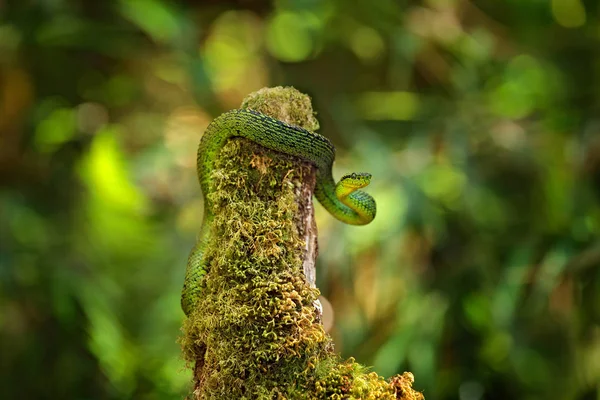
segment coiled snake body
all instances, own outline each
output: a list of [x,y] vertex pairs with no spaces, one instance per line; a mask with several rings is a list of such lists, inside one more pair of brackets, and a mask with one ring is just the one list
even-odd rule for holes
[[372,221],[376,213],[375,200],[367,193],[357,190],[370,184],[371,175],[367,173],[352,173],[341,178],[337,185],[334,181],[331,170],[335,155],[335,149],[327,138],[299,127],[290,125],[255,111],[246,109],[240,109],[227,112],[219,116],[209,125],[200,141],[197,156],[197,171],[200,184],[204,197],[204,219],[196,244],[192,250],[188,259],[181,301],[183,312],[189,316],[201,294],[201,281],[206,272],[203,256],[208,239],[211,224],[214,217],[208,195],[211,172],[220,150],[230,137],[244,137],[272,150],[299,157],[314,164],[317,168],[317,178],[314,194],[327,211],[340,221],[355,225],[364,225]]

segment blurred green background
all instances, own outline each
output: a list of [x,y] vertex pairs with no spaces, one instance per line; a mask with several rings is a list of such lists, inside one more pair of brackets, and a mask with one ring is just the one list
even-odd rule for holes
[[0,399],[180,399],[190,390],[191,372],[184,368],[176,341],[183,315],[178,305],[186,258],[201,222],[201,196],[195,175],[195,147],[204,128],[219,113],[238,106],[245,95],[264,86],[291,85],[312,96],[323,129],[339,150],[334,175],[367,170],[375,176],[369,191],[378,201],[378,217],[361,229],[337,222],[317,205],[319,234],[318,285],[335,310],[332,333],[338,350],[386,376],[410,369],[427,399],[556,399],[599,400],[600,392],[600,4],[594,0],[434,0],[168,1],[0,0]]

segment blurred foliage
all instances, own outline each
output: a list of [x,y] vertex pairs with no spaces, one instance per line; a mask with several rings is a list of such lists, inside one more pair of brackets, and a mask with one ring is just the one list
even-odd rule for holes
[[108,1],[60,0],[0,1],[0,399],[180,399],[189,389],[191,372],[184,369],[176,340],[183,315],[178,306],[186,258],[201,220],[201,198],[195,176],[195,147],[203,129],[219,112],[238,107],[245,95],[264,86],[292,85],[312,96],[324,132],[339,148],[335,176],[358,169],[374,173],[371,193],[378,201],[379,215],[371,225],[357,229],[337,222],[317,206],[320,246],[318,285],[334,309],[333,335],[338,350],[385,375],[411,370],[427,399],[600,399],[600,69],[600,4],[591,0],[398,0],[204,1],[130,0]]

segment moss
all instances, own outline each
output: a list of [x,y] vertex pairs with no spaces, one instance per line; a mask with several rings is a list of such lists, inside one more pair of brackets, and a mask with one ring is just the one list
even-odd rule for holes
[[[307,284],[302,269],[304,244],[298,231],[298,206],[302,184],[315,174],[314,168],[298,159],[265,149],[245,139],[236,138],[229,141],[222,150],[213,175],[211,194],[215,217],[206,254],[208,272],[203,282],[203,297],[193,314],[184,323],[182,344],[186,360],[196,364],[194,398],[203,399],[420,399],[421,395],[410,388],[411,381],[399,376],[388,382],[351,360],[342,362],[334,352],[330,337],[324,331],[314,304],[320,292]],[[290,88],[262,89],[249,96],[242,105],[313,130],[318,127],[308,97]]]
[[244,99],[240,108],[249,108],[277,118],[282,121],[304,128],[310,131],[317,131],[319,128],[319,123],[315,116],[316,114],[313,110],[311,100],[309,96],[298,91],[291,87],[283,87],[279,86],[272,88],[264,88],[250,94]]

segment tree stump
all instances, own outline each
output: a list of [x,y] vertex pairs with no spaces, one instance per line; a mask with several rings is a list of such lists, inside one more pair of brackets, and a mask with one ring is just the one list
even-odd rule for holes
[[[205,256],[208,273],[203,280],[203,296],[196,309],[185,322],[181,341],[185,357],[194,367],[193,399],[423,399],[422,394],[412,389],[412,373],[395,376],[388,382],[374,373],[369,373],[352,359],[343,362],[334,352],[331,339],[323,330],[315,280],[315,261],[317,254],[317,235],[312,198],[316,177],[316,167],[300,159],[267,149],[243,138],[233,138],[222,148],[212,179],[211,196],[215,218]],[[249,108],[294,125],[313,131],[318,128],[309,97],[292,88],[260,89],[246,98],[240,108]]]

